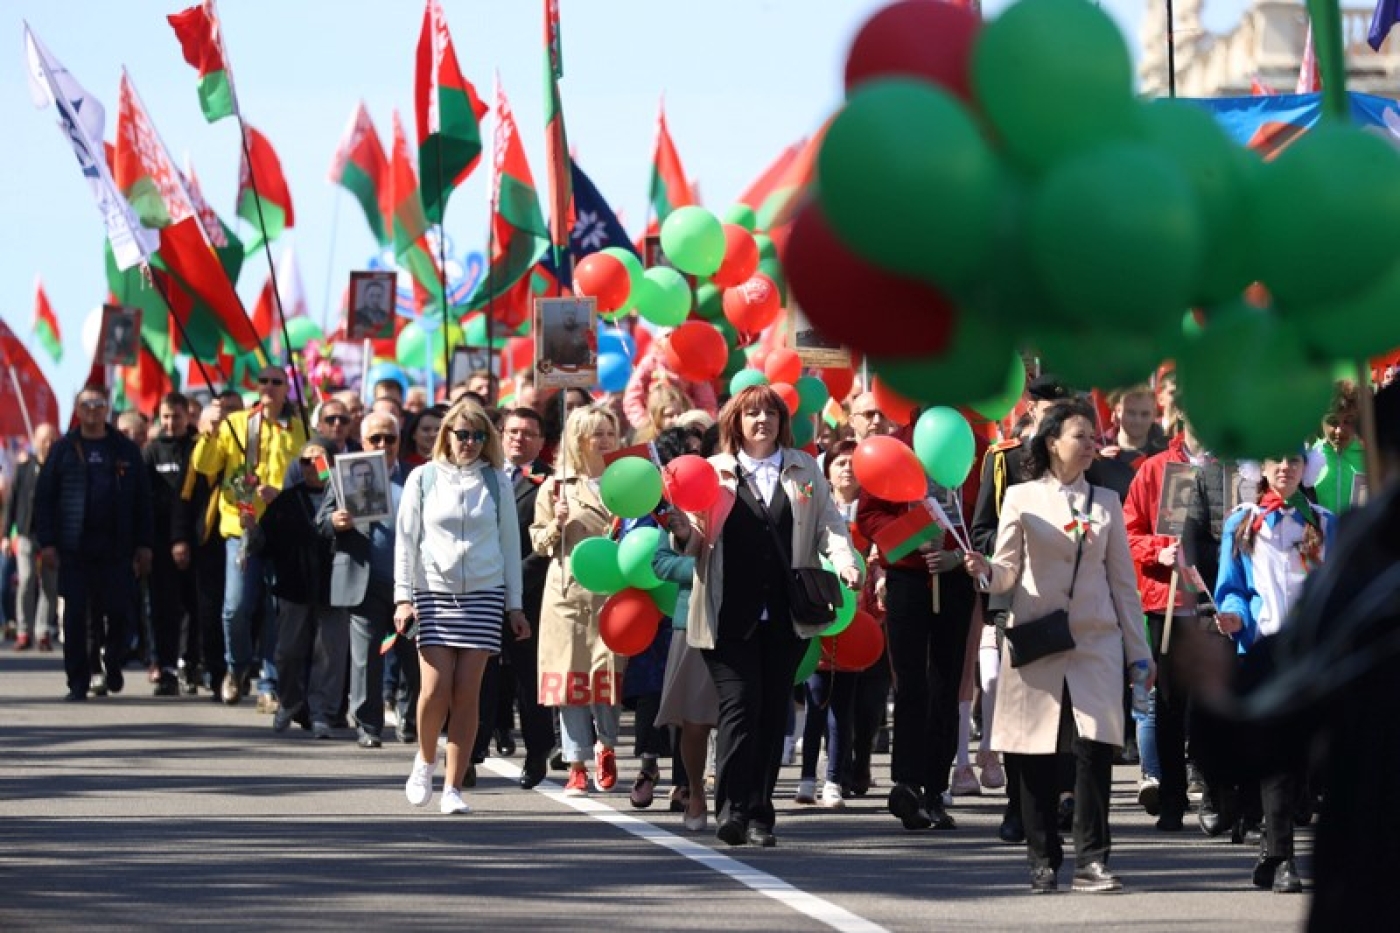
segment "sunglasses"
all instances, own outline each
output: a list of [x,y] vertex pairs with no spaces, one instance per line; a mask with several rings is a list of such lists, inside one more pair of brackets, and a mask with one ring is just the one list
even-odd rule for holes
[[376,434],[370,436],[366,439],[370,444],[377,445],[392,445],[397,443],[399,439],[397,435],[391,434]]
[[87,399],[80,402],[80,407],[89,410],[98,410],[108,408],[108,401],[101,399]]
[[351,420],[348,415],[332,414],[323,416],[323,420],[329,424],[348,424]]
[[268,378],[260,377],[258,380],[259,385],[266,385],[281,386],[285,384],[285,380],[278,378]]
[[487,438],[487,432],[482,430],[454,429],[451,434],[460,442],[465,443],[483,444]]

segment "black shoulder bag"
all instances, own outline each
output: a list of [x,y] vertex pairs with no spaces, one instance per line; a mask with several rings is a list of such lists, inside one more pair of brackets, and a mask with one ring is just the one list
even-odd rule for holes
[[[1049,656],[1073,649],[1075,644],[1069,628],[1068,606],[1071,605],[1084,545],[1084,533],[1080,533],[1066,608],[1054,611],[1042,617],[1006,627],[1004,631],[1008,643],[1012,668],[1018,668]],[[1089,512],[1092,508],[1095,488],[1091,484],[1085,511]]]
[[835,620],[837,611],[843,600],[841,583],[837,575],[823,568],[792,567],[791,542],[784,543],[779,534],[771,512],[761,495],[741,468],[736,467],[740,480],[747,485],[761,509],[766,524],[780,555],[786,558],[791,569],[787,578],[790,613],[794,622],[801,626],[816,627],[828,625]]

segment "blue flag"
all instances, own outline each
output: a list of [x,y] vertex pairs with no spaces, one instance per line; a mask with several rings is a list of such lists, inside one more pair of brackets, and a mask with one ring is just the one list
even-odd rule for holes
[[1368,37],[1368,43],[1375,51],[1379,52],[1382,45],[1390,31],[1400,17],[1400,0],[1378,0],[1370,26]]
[[[609,247],[622,247],[636,254],[636,249],[614,212],[593,183],[575,161],[571,161],[575,222],[570,234],[570,268],[587,255]],[[559,278],[552,253],[547,251],[540,267],[553,279]]]

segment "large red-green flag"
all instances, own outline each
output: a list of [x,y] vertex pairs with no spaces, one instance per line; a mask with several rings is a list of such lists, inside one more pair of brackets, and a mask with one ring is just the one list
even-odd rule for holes
[[417,51],[415,77],[415,115],[424,212],[429,221],[440,225],[449,196],[470,174],[479,162],[482,146],[479,120],[488,112],[472,85],[462,74],[439,0],[427,0]]
[[491,257],[487,271],[468,300],[468,310],[487,310],[500,320],[520,321],[528,314],[528,306],[523,315],[518,305],[530,296],[515,287],[531,270],[548,249],[550,241],[532,175],[510,106],[498,78],[495,97],[496,122],[493,141],[492,236]]
[[566,284],[572,281],[570,241],[574,220],[571,162],[558,83],[550,51],[551,43],[560,41],[556,10],[551,18],[551,0],[544,0],[545,20],[544,35],[545,49],[544,62],[545,84],[546,162],[549,197],[549,231],[558,281]]
[[415,281],[439,300],[443,294],[438,268],[427,239],[428,223],[421,200],[419,187],[406,137],[398,111],[393,112],[393,138],[390,177],[390,192],[392,237],[396,259],[400,266],[410,272]]
[[390,239],[385,219],[391,212],[392,206],[388,201],[389,164],[381,142],[367,109],[361,100],[354,112],[337,149],[330,172],[330,180],[350,192],[360,204],[372,232],[380,246],[386,245]]
[[246,129],[247,143],[240,166],[237,207],[237,214],[251,224],[256,232],[246,248],[250,251],[259,250],[264,240],[270,243],[295,224],[295,215],[288,185],[279,160],[272,146],[263,134],[248,125]]
[[174,30],[187,63],[196,68],[198,75],[198,92],[201,108],[209,123],[237,114],[238,110],[232,75],[228,66],[219,17],[213,0],[204,0],[201,4],[168,16],[167,20]]
[[756,212],[760,210],[766,202],[781,186],[791,166],[804,150],[806,142],[805,138],[789,146],[760,174],[738,198],[737,202],[748,206]]
[[687,180],[667,124],[663,103],[659,113],[657,135],[654,151],[650,189],[650,201],[656,227],[663,223],[672,211],[678,208],[696,204],[697,199],[691,186]]
[[36,277],[33,331],[35,337],[55,363],[61,362],[63,353],[61,329],[41,280]]

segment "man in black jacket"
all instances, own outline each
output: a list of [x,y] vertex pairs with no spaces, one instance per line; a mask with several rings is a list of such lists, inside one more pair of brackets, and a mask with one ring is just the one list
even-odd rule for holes
[[42,424],[34,431],[32,456],[18,465],[9,494],[6,498],[3,522],[4,545],[14,552],[17,572],[16,615],[18,626],[15,650],[26,650],[36,641],[40,651],[52,651],[57,621],[56,570],[40,561],[33,525],[33,506],[39,472],[60,434],[53,425]]
[[158,696],[174,696],[179,694],[178,666],[181,655],[181,633],[184,620],[189,619],[190,644],[184,655],[188,666],[197,657],[198,629],[195,612],[194,572],[191,563],[191,542],[176,521],[176,504],[180,499],[196,437],[190,426],[188,399],[178,392],[171,392],[162,399],[159,408],[160,433],[142,452],[151,487],[153,522],[153,550],[150,591],[154,652],[160,674],[153,693]]
[[[34,525],[43,562],[57,569],[59,595],[64,601],[62,619],[69,702],[86,700],[90,687],[118,694],[125,684],[121,668],[131,640],[138,576],[149,572],[152,555],[152,522],[150,485],[137,447],[107,423],[109,404],[105,388],[89,385],[79,393],[76,403],[78,425],[55,444],[39,475],[35,500]],[[106,629],[102,656],[106,676],[93,675],[88,652],[89,611],[97,624],[105,617]]]

